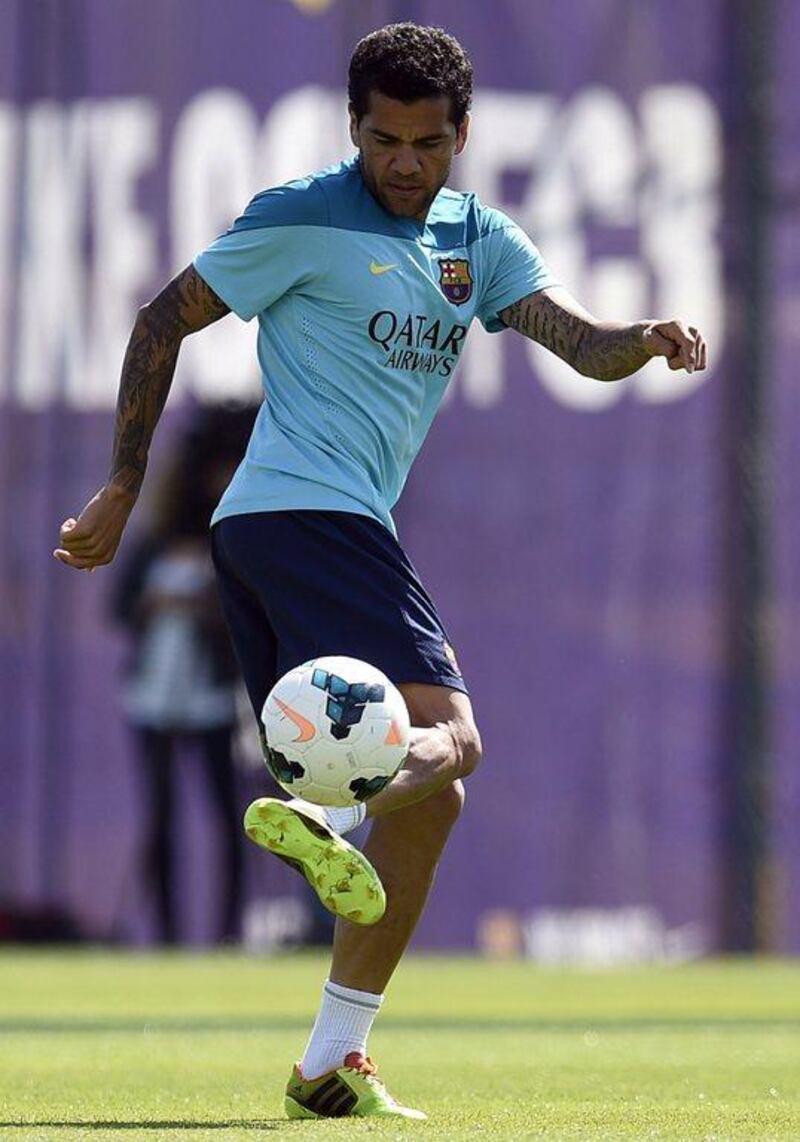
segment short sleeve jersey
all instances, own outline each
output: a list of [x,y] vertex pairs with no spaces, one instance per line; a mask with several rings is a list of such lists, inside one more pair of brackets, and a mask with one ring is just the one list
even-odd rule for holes
[[306,508],[349,511],[374,517],[393,531],[391,512],[457,365],[471,321],[476,317],[492,332],[504,328],[497,315],[505,306],[554,283],[532,241],[507,215],[483,206],[473,194],[441,189],[424,222],[393,216],[381,206],[364,184],[357,157],[317,174],[258,194],[231,228],[195,258],[194,267],[215,292],[244,321],[258,317],[258,355],[266,393],[246,453],[211,522],[234,514]]

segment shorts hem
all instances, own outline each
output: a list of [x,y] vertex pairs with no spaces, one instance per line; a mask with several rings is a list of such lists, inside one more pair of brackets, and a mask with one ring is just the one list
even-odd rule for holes
[[393,675],[391,679],[394,685],[399,687],[405,684],[423,684],[455,689],[469,696],[469,690],[463,677],[446,674],[401,673]]

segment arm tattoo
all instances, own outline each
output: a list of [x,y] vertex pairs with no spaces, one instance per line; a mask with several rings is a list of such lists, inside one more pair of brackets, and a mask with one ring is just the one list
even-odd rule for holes
[[109,482],[113,481],[137,496],[143,481],[151,439],[167,398],[173,377],[181,342],[185,336],[215,322],[228,313],[229,309],[197,273],[192,265],[168,284],[156,298],[139,311],[124,358],[117,403],[113,452]]
[[643,335],[648,323],[597,322],[564,292],[563,300],[542,291],[526,297],[506,308],[498,315],[504,324],[548,348],[582,374],[605,382],[620,379],[638,370],[651,358],[644,346]]

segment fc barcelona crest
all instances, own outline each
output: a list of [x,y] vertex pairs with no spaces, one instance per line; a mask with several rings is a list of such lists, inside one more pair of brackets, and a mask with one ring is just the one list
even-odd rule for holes
[[447,300],[456,305],[460,305],[468,301],[472,294],[473,284],[469,263],[466,259],[444,258],[439,260],[440,274],[440,287]]

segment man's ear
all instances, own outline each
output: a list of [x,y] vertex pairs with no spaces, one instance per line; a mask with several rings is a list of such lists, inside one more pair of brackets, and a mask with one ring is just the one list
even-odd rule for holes
[[466,114],[461,124],[457,129],[456,142],[454,154],[459,156],[463,151],[467,142],[470,126],[470,115]]
[[358,120],[351,104],[349,111],[349,130],[351,141],[356,148],[360,148],[360,134]]

